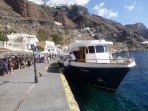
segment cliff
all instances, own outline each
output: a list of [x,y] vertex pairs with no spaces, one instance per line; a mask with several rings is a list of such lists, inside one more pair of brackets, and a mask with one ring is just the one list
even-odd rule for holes
[[13,9],[15,11],[21,15],[22,16],[26,18],[26,17],[36,19],[48,20],[52,19],[53,21],[53,17],[50,16],[43,10],[35,4],[31,2],[30,2],[27,0],[5,0],[6,3],[10,5]]
[[60,13],[55,16],[55,21],[62,23],[62,25],[66,27],[67,28],[74,28],[78,26],[72,21],[63,13]]
[[[78,35],[83,35],[78,39],[100,39],[102,38],[110,41],[122,43],[125,42],[127,43],[127,46],[131,47],[135,46],[138,48],[142,47],[141,46],[140,42],[147,40],[148,38],[148,30],[142,23],[130,24],[125,26],[115,21],[107,19],[104,18],[96,15],[89,14],[88,9],[82,6],[78,5],[72,5],[70,6],[64,5],[53,7],[51,7],[45,4],[41,5],[38,5],[28,1],[29,0],[1,0],[0,3],[0,24],[1,29],[4,29],[5,26],[2,26],[7,24],[11,28],[6,31],[11,32],[16,31],[23,32],[37,34],[37,29],[41,28],[45,30],[47,35],[50,40],[50,36],[54,33],[59,33],[63,37],[63,41],[67,40],[71,41]],[[59,22],[63,25],[61,26],[57,26],[53,23],[56,21]],[[137,45],[133,45],[133,38],[135,42],[136,44]]]
[[125,28],[131,31],[132,32],[136,32],[140,35],[147,39],[148,39],[148,30],[143,23],[134,23],[136,24],[131,24],[125,25]]

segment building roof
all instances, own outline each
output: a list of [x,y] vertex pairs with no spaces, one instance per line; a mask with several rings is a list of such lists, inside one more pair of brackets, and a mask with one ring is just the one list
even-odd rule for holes
[[40,41],[39,43],[38,41],[36,45],[38,46],[45,47],[46,45],[46,41]]

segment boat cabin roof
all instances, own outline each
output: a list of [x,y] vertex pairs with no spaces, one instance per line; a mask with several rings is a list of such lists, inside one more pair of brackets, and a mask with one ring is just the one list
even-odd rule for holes
[[113,42],[111,42],[103,40],[77,40],[71,44],[70,45],[71,50],[72,49],[76,47],[87,46],[94,46],[99,45],[112,46],[113,44]]

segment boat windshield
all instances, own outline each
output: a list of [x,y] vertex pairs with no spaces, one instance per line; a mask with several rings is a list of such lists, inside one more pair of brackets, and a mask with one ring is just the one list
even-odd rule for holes
[[104,46],[98,45],[100,46],[95,46],[96,52],[97,53],[107,52],[107,48],[108,47]]
[[89,53],[95,53],[95,51],[94,46],[88,46]]
[[89,53],[87,52],[92,53],[100,53],[107,52],[107,47],[102,45],[97,45],[99,46],[88,46],[88,50],[86,46],[86,53]]

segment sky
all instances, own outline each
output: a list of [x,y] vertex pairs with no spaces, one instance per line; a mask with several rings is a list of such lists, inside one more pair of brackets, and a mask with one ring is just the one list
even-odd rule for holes
[[148,29],[148,15],[146,11],[148,11],[148,0],[28,0],[37,4],[41,4],[45,3],[51,5],[51,4],[55,5],[60,4],[75,4],[81,5],[87,8],[90,14],[93,14],[101,16],[105,18],[113,20],[118,22],[124,25],[128,24],[143,23]]

